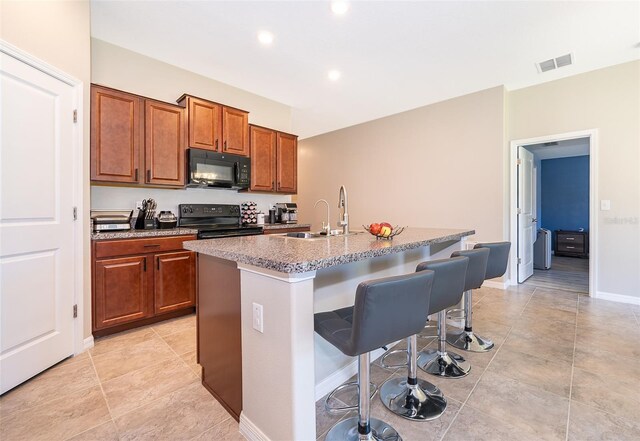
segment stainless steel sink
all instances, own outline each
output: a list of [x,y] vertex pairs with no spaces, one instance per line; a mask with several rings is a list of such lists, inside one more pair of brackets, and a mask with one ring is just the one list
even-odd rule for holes
[[324,240],[337,237],[351,236],[363,233],[363,231],[352,231],[346,234],[341,233],[329,235],[319,233],[307,232],[295,232],[287,233],[279,235],[273,235],[273,237],[290,238],[296,239],[313,240]]

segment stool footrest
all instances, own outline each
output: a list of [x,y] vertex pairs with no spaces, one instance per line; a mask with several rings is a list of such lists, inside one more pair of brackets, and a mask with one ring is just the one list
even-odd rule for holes
[[[357,410],[358,408],[357,399],[358,401],[358,383],[359,382],[355,381],[342,384],[336,388],[329,394],[325,400],[325,409],[330,412],[344,412],[352,410]],[[352,387],[355,391],[355,396],[356,404],[354,405],[350,404],[336,398],[335,397],[336,394]],[[376,394],[378,390],[377,386],[373,383],[370,383],[370,399],[373,399]],[[342,402],[344,406],[339,405],[335,406],[330,404],[331,400]]]

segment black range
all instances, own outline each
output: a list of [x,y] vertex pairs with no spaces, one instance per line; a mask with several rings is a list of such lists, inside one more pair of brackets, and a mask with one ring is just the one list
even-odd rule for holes
[[198,229],[197,239],[204,239],[241,236],[258,235],[263,234],[263,228],[254,226],[243,226],[241,220],[241,213],[239,205],[224,204],[180,204],[178,224],[180,227]]

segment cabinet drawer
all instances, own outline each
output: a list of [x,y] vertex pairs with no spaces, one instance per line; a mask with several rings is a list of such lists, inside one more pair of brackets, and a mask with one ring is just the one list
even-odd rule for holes
[[577,246],[582,246],[584,243],[584,235],[559,234],[558,237],[558,243]]
[[574,243],[558,242],[557,247],[557,251],[561,252],[578,253],[584,253],[584,244],[582,243]]
[[189,236],[157,237],[152,238],[136,239],[128,239],[109,241],[101,241],[95,243],[95,258],[111,257],[138,254],[162,252],[176,250],[181,250],[183,242],[196,239],[195,235]]

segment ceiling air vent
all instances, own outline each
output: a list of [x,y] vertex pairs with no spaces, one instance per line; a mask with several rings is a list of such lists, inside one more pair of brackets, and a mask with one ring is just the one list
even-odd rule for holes
[[573,63],[573,57],[571,53],[564,55],[538,63],[536,63],[539,73],[541,73],[556,69],[562,67],[570,65]]

